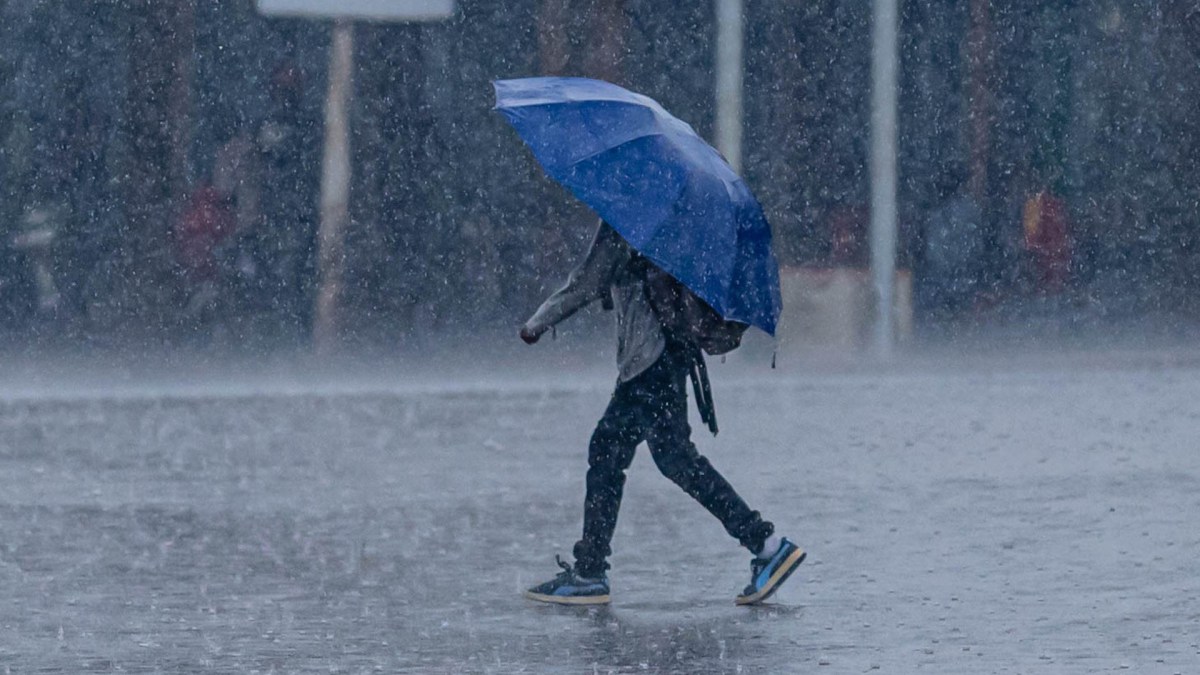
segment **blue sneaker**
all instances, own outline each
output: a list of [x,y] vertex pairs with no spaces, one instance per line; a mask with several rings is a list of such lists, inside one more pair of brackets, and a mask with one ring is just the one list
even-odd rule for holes
[[556,563],[565,570],[560,573],[552,580],[533,587],[524,592],[525,597],[532,600],[549,603],[572,605],[606,604],[610,602],[608,579],[605,575],[594,578],[585,578],[577,575],[572,566],[562,561],[560,557],[556,555]]
[[780,547],[770,559],[754,558],[751,563],[752,573],[751,582],[734,601],[739,605],[759,604],[769,598],[805,558],[807,554],[795,544],[783,537]]

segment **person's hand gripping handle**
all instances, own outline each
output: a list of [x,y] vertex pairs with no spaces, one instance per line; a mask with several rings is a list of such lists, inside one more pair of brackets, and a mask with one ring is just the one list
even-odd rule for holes
[[519,335],[520,337],[526,344],[531,345],[537,343],[542,333],[532,330],[528,325],[523,325],[520,330]]

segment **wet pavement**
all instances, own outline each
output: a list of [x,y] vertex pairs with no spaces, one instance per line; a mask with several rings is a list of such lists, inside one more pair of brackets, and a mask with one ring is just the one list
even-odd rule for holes
[[0,672],[286,673],[463,672],[1197,673],[1200,664],[1200,368],[1152,361],[1118,368],[995,367],[867,373],[745,372],[714,366],[720,437],[695,434],[700,448],[750,502],[811,554],[768,607],[735,608],[733,598],[749,576],[748,557],[703,510],[659,474],[643,450],[634,462],[614,546],[612,607],[587,609],[540,606],[521,599],[520,589],[551,576],[578,534],[587,437],[607,398],[608,375],[590,372],[557,384],[554,372],[506,387],[503,377],[440,387],[269,391],[44,395],[0,398]]

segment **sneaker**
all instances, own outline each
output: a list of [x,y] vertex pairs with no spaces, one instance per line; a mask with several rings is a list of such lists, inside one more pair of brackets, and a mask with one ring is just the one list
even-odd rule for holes
[[558,574],[554,579],[531,588],[524,592],[525,597],[532,600],[549,603],[572,605],[605,604],[610,602],[608,579],[605,575],[594,578],[581,577],[576,574],[572,566],[562,561],[560,557],[556,555],[556,563],[565,570]]
[[735,600],[738,605],[758,604],[769,598],[805,558],[807,553],[786,538],[783,538],[778,550],[768,559],[754,558],[751,563],[752,573],[751,582]]

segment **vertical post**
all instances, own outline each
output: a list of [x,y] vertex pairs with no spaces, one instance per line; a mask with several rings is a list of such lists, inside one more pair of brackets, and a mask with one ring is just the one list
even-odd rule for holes
[[327,98],[325,104],[325,130],[320,195],[320,221],[318,233],[318,272],[319,276],[314,325],[314,343],[318,353],[327,353],[335,347],[338,334],[337,305],[341,290],[344,261],[344,235],[348,220],[351,177],[349,123],[349,111],[352,94],[353,50],[353,25],[348,19],[337,19],[334,24],[330,49]]
[[898,59],[897,38],[898,27],[897,0],[874,0],[871,115],[871,262],[877,305],[875,352],[880,359],[890,359],[894,344],[894,321],[893,317],[897,218],[896,194],[897,190],[897,63]]
[[986,205],[987,193],[991,118],[989,100],[989,80],[991,61],[991,22],[989,0],[970,0],[970,28],[967,42],[969,82],[968,96],[969,100],[970,165],[969,190],[980,206]]
[[716,44],[716,145],[734,171],[740,173],[743,126],[743,45],[744,35],[743,0],[715,0],[717,29]]

